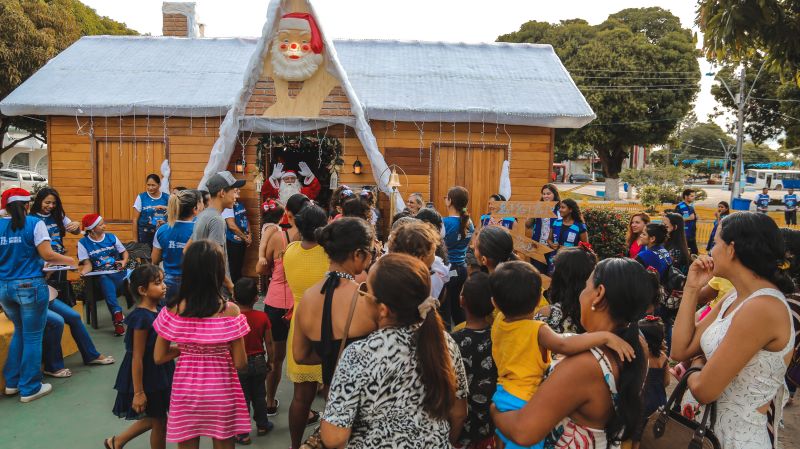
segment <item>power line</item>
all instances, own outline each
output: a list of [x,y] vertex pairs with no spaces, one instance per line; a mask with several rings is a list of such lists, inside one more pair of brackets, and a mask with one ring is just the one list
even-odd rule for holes
[[698,90],[700,86],[688,87],[664,88],[624,88],[624,86],[621,88],[616,88],[609,86],[598,86],[597,88],[587,87],[582,87],[578,86],[580,90],[590,91],[621,92],[633,92],[656,91],[675,91]]
[[800,100],[796,99],[778,99],[759,97],[752,97],[753,99],[758,100],[766,101],[783,102],[795,102],[800,103]]
[[616,73],[634,73],[659,74],[663,73],[666,74],[698,74],[702,73],[699,70],[695,71],[664,71],[642,70],[630,70],[608,69],[585,69],[567,68],[568,71],[573,72],[593,72]]
[[[655,88],[678,87],[689,87],[689,84],[684,83],[682,84],[663,84],[641,85],[578,85],[579,88],[598,88],[621,89],[644,89]],[[694,85],[693,87],[699,87]]]
[[608,123],[590,123],[585,126],[611,126],[618,125],[637,124],[659,122],[668,121],[683,120],[684,117],[680,117],[676,118],[658,119],[653,120],[637,121],[622,122]]
[[621,79],[644,80],[695,80],[698,78],[692,77],[649,77],[627,76],[595,76],[573,75],[576,77],[583,79]]

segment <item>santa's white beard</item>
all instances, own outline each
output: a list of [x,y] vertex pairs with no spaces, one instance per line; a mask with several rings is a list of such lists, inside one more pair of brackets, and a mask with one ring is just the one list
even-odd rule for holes
[[301,192],[301,186],[299,180],[291,184],[285,182],[281,182],[279,188],[279,200],[285,205],[289,198],[293,195]]
[[274,44],[271,53],[271,60],[273,72],[276,78],[291,81],[304,81],[312,77],[319,68],[323,60],[322,54],[311,53],[297,60],[288,59],[280,52],[279,43],[276,39],[276,44]]

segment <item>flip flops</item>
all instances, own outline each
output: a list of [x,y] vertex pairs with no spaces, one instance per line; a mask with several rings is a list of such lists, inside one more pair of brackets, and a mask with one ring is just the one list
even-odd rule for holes
[[112,364],[116,361],[113,357],[113,356],[107,355],[109,356],[101,356],[96,359],[89,362],[88,365],[107,365]]
[[55,372],[43,371],[44,375],[55,378],[67,378],[72,376],[72,372],[68,369],[64,368]]

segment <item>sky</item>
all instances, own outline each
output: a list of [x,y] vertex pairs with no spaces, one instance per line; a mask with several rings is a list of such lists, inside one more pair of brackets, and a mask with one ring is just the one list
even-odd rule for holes
[[[611,14],[626,8],[658,6],[670,11],[680,19],[683,26],[697,29],[694,25],[696,1],[691,0],[652,1],[640,0],[561,0],[553,1],[531,0],[405,0],[395,1],[375,0],[318,0],[313,2],[322,27],[331,38],[358,38],[461,42],[494,42],[499,35],[518,30],[521,24],[530,20],[557,22],[565,19],[582,18],[593,24],[602,22]],[[266,18],[269,0],[196,0],[199,22],[206,24],[205,33],[206,37],[259,37]],[[101,14],[124,23],[141,33],[161,35],[161,0],[80,0]],[[710,93],[713,77],[702,76],[701,91],[697,98],[695,111],[699,121],[705,121],[716,103]],[[707,61],[701,59],[701,69],[704,74],[713,69]],[[719,118],[717,122],[724,128],[725,119]]]

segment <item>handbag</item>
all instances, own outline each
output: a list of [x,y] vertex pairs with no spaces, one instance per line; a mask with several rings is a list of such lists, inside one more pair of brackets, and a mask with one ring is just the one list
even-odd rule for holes
[[[352,298],[349,311],[337,358],[337,364],[346,346],[349,331],[358,299],[358,288]],[[299,449],[325,449],[325,447],[322,443],[319,426],[317,426],[310,436],[300,445]]]
[[699,423],[682,416],[679,410],[681,400],[687,390],[689,374],[701,370],[698,368],[690,368],[683,376],[667,402],[666,406],[662,406],[649,417],[643,432],[640,445],[640,449],[721,449],[721,445],[713,432],[716,419],[716,402],[708,404]]

